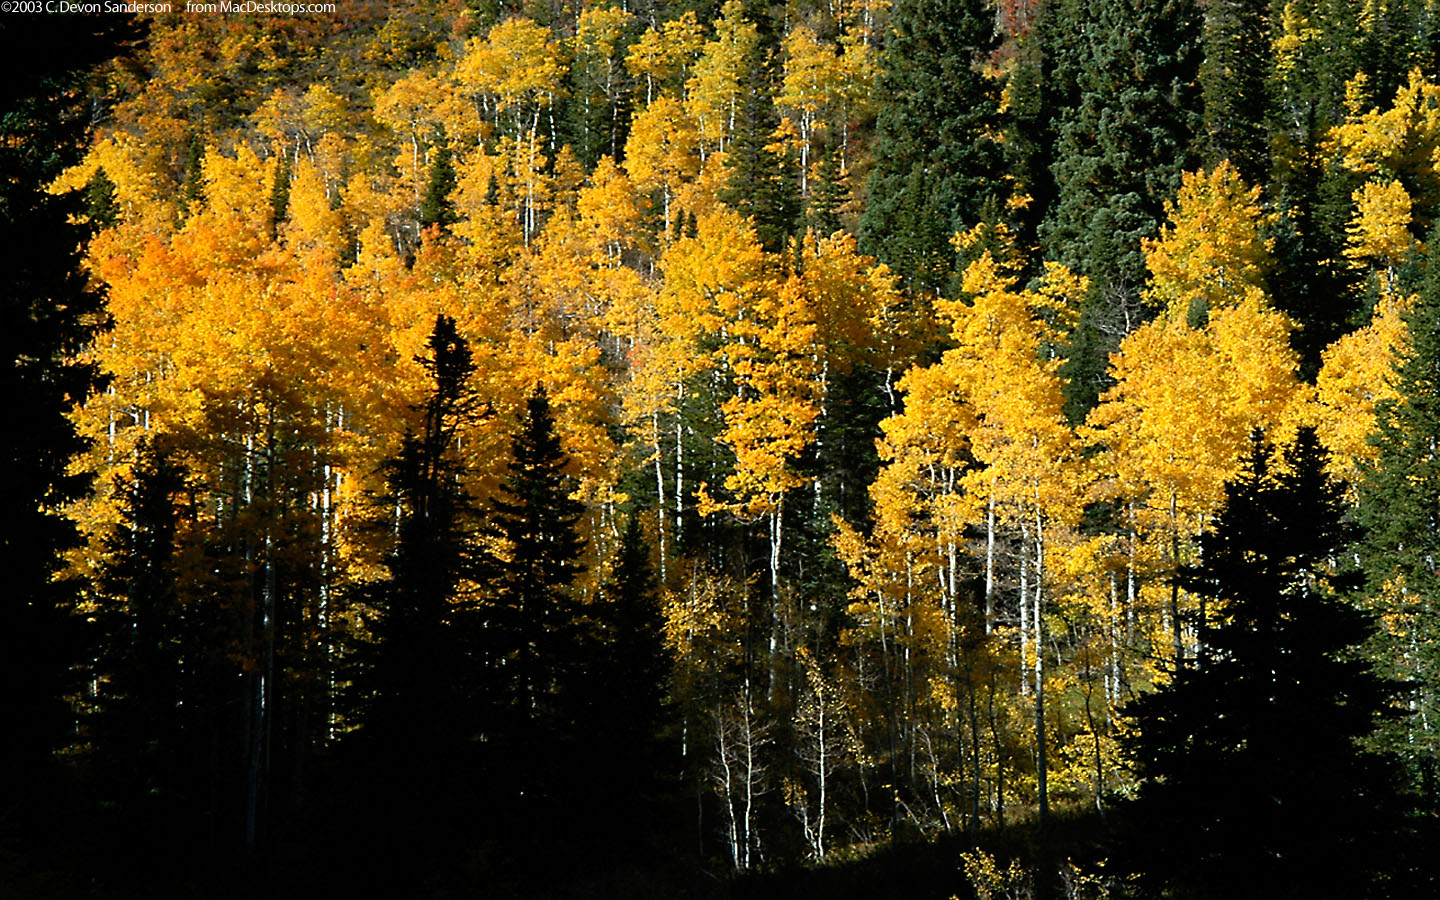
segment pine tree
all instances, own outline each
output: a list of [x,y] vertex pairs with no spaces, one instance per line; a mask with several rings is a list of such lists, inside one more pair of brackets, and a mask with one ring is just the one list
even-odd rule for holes
[[[1059,110],[1054,126],[1056,139],[1051,168],[1057,195],[1038,231],[1047,256],[1089,277],[1092,285],[1066,356],[1072,418],[1089,409],[1104,386],[1103,363],[1123,335],[1143,321],[1136,300],[1146,278],[1140,241],[1154,235],[1163,216],[1163,203],[1176,195],[1183,172],[1194,167],[1201,18],[1194,0],[1090,0],[1061,7],[1057,12],[1086,17],[1081,46],[1065,69],[1076,74],[1075,105]],[[1051,25],[1059,35],[1074,33],[1074,22]]]
[[878,113],[868,204],[860,222],[861,249],[887,263],[913,287],[946,290],[955,265],[950,237],[996,216],[1002,205],[1000,84],[984,71],[1000,41],[994,32],[993,5],[980,0],[901,0],[892,11],[876,95],[888,99]]
[[1202,89],[1206,164],[1211,167],[1226,159],[1231,162],[1249,184],[1264,184],[1269,173],[1267,79],[1272,67],[1269,16],[1270,0],[1212,0],[1205,12],[1203,36],[1204,58],[1199,71]]
[[183,749],[184,655],[199,651],[185,647],[177,560],[177,535],[182,515],[179,500],[186,487],[185,469],[147,438],[137,449],[132,475],[117,479],[116,489],[121,501],[121,522],[107,543],[110,556],[99,577],[99,622],[103,633],[99,656],[104,685],[92,739],[98,749],[95,757],[103,779],[102,791],[133,816],[133,805],[171,799],[176,774],[188,764]]
[[1154,891],[1176,898],[1341,898],[1377,896],[1378,879],[1392,875],[1403,826],[1390,762],[1360,747],[1392,700],[1397,686],[1380,678],[1356,652],[1374,625],[1343,597],[1359,580],[1334,566],[1352,536],[1344,518],[1343,487],[1325,475],[1327,459],[1312,430],[1303,429],[1278,461],[1257,435],[1240,475],[1227,484],[1225,507],[1202,542],[1202,562],[1181,575],[1187,587],[1207,601],[1197,628],[1202,649],[1198,666],[1179,670],[1170,684],[1129,704],[1124,711],[1135,727],[1125,744],[1141,782],[1138,797],[1126,807],[1121,851]]
[[1362,559],[1369,579],[1369,588],[1388,625],[1377,647],[1377,658],[1416,685],[1417,714],[1391,735],[1395,746],[1407,756],[1412,769],[1432,789],[1440,778],[1440,732],[1436,717],[1440,712],[1440,581],[1434,562],[1440,555],[1440,415],[1440,274],[1432,259],[1422,290],[1404,317],[1409,339],[1396,364],[1393,380],[1400,397],[1377,405],[1377,427],[1370,440],[1378,452],[1374,462],[1361,468],[1359,516],[1367,531]]
[[604,643],[601,654],[604,713],[598,718],[612,736],[614,750],[623,755],[633,755],[632,766],[654,756],[658,733],[664,714],[663,708],[669,663],[663,640],[663,622],[658,585],[638,512],[633,512],[623,534],[612,576],[596,614],[599,639]]
[[775,137],[779,119],[773,99],[776,76],[773,56],[757,45],[751,52],[749,79],[750,89],[743,98],[730,141],[726,148],[725,162],[729,175],[726,187],[720,192],[720,199],[738,212],[752,220],[761,244],[767,251],[778,252],[797,231],[801,209],[797,180],[794,175],[797,165]]
[[575,705],[594,641],[592,630],[570,586],[585,569],[579,559],[584,545],[576,529],[584,508],[572,495],[567,470],[570,460],[557,435],[548,398],[542,387],[528,397],[524,416],[515,435],[506,479],[491,502],[490,528],[504,549],[493,561],[495,594],[489,610],[491,665],[503,678],[502,694],[509,706],[509,721],[523,752],[540,749],[526,743],[540,741],[543,734],[573,735],[573,724],[581,713]]
[[457,175],[453,162],[453,155],[448,142],[442,139],[438,142],[419,210],[419,221],[423,229],[436,226],[445,229],[459,220],[450,196],[457,187]]
[[475,369],[468,342],[458,334],[453,318],[440,314],[428,342],[429,356],[420,359],[432,381],[431,393],[420,406],[420,429],[404,435],[398,454],[385,465],[390,495],[383,506],[394,511],[395,548],[387,562],[390,578],[372,587],[370,601],[379,614],[371,627],[375,641],[357,678],[365,738],[375,744],[379,755],[427,753],[470,733],[476,725],[466,684],[474,663],[467,659],[467,605],[458,594],[463,579],[475,577],[475,555],[470,546],[473,510],[460,480],[464,466],[456,450],[457,429],[483,411],[468,381]]

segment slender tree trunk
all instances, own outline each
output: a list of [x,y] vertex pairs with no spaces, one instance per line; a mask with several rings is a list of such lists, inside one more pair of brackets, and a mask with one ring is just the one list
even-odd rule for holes
[[1035,519],[1035,582],[1033,620],[1035,653],[1033,667],[1034,681],[1037,773],[1037,787],[1039,810],[1039,823],[1042,828],[1047,824],[1049,807],[1048,800],[1048,754],[1045,719],[1043,602],[1044,580],[1044,527],[1042,518],[1037,512]]

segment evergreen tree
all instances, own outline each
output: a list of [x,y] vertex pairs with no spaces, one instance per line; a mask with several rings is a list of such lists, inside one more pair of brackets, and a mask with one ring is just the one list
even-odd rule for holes
[[[1391,731],[1392,745],[1407,757],[1412,768],[1433,791],[1440,778],[1440,732],[1436,717],[1440,712],[1440,580],[1434,561],[1440,557],[1440,416],[1440,273],[1432,260],[1420,294],[1404,316],[1410,338],[1396,363],[1394,382],[1400,398],[1378,405],[1376,430],[1370,439],[1378,452],[1374,462],[1361,470],[1359,516],[1367,530],[1362,557],[1373,595],[1389,626],[1376,647],[1378,660],[1415,684],[1418,714]],[[1431,234],[1432,247],[1440,236]]]
[[177,556],[177,534],[183,513],[178,502],[186,487],[186,471],[148,438],[137,448],[135,465],[129,478],[117,478],[116,490],[121,499],[121,522],[107,543],[110,556],[99,577],[99,622],[103,635],[99,656],[105,686],[92,734],[105,795],[131,814],[135,805],[172,799],[177,774],[188,764],[182,743],[185,698],[183,658],[199,648],[185,647]]
[[475,577],[475,557],[469,545],[473,511],[460,479],[464,468],[455,446],[459,427],[483,411],[468,381],[475,368],[467,341],[458,334],[453,318],[440,314],[428,342],[429,356],[421,359],[434,385],[420,409],[420,429],[405,435],[398,455],[386,464],[390,493],[385,506],[395,510],[395,546],[388,562],[390,579],[373,587],[371,600],[379,615],[371,627],[375,642],[357,679],[364,726],[362,734],[377,745],[380,755],[428,752],[469,734],[476,725],[466,681],[474,663],[467,659],[467,606],[459,595],[462,580]]
[[776,139],[779,118],[773,99],[776,80],[774,57],[761,47],[756,47],[750,64],[749,90],[742,101],[731,141],[726,150],[727,183],[719,198],[738,212],[752,219],[760,242],[767,251],[779,252],[797,231],[801,210],[796,171],[798,165]]
[[638,512],[632,513],[622,537],[613,572],[596,611],[598,638],[604,643],[600,655],[602,677],[596,680],[603,693],[597,722],[610,733],[611,751],[638,775],[645,771],[655,755],[658,732],[664,716],[664,691],[669,665],[663,641],[663,622],[658,585]]
[[85,189],[85,214],[93,228],[100,229],[111,227],[119,220],[120,211],[115,186],[102,167],[97,169]]
[[1134,725],[1125,744],[1141,782],[1138,797],[1126,807],[1121,851],[1159,896],[1190,898],[1348,898],[1384,895],[1378,879],[1392,874],[1404,824],[1388,760],[1360,747],[1395,694],[1395,685],[1380,678],[1356,653],[1372,627],[1367,617],[1341,598],[1359,579],[1335,569],[1334,561],[1352,537],[1344,521],[1343,488],[1325,474],[1327,458],[1312,430],[1304,429],[1278,462],[1257,436],[1242,473],[1227,485],[1225,504],[1211,532],[1202,537],[1202,562],[1182,574],[1187,587],[1207,603],[1197,629],[1202,648],[1198,665],[1178,670],[1170,684],[1129,704],[1124,711]]
[[450,197],[457,185],[457,175],[453,162],[453,155],[448,142],[442,139],[437,142],[434,159],[431,165],[425,190],[421,201],[419,222],[423,229],[437,225],[444,230],[459,220]]
[[1205,12],[1203,36],[1204,58],[1199,70],[1203,96],[1205,153],[1207,168],[1229,159],[1249,185],[1264,184],[1269,174],[1267,81],[1272,67],[1269,16],[1270,0],[1212,0]]
[[577,709],[586,662],[593,658],[594,634],[570,585],[585,569],[579,560],[584,545],[576,529],[584,507],[570,495],[569,456],[562,448],[546,393],[538,388],[526,401],[526,412],[513,441],[507,477],[491,504],[490,528],[503,549],[493,561],[495,594],[488,616],[490,663],[503,681],[499,692],[509,706],[508,720],[522,752],[533,752],[544,735],[574,735],[573,726],[584,710]]
[[277,164],[271,194],[271,238],[273,239],[278,235],[281,224],[285,221],[289,208],[291,176],[289,158],[282,153]]
[[[1195,0],[1093,0],[1063,6],[1056,12],[1085,17],[1080,48],[1065,69],[1076,75],[1075,105],[1058,111],[1051,169],[1057,195],[1039,229],[1046,256],[1090,277],[1092,285],[1066,356],[1070,414],[1077,417],[1090,408],[1104,386],[1104,362],[1123,336],[1141,322],[1137,300],[1146,276],[1141,241],[1157,232],[1166,201],[1175,198],[1183,172],[1194,168],[1201,19]],[[1074,34],[1075,23],[1051,24],[1055,34]]]
[[887,99],[878,112],[873,150],[876,163],[870,175],[867,205],[859,223],[862,249],[886,262],[913,287],[946,290],[955,265],[950,243],[953,234],[995,217],[1001,207],[1003,152],[1001,142],[1000,83],[983,71],[1000,42],[994,31],[994,5],[983,0],[900,0],[892,11],[876,95]]
[[848,197],[847,176],[840,171],[840,152],[838,148],[834,151],[822,155],[817,168],[816,180],[808,201],[805,217],[806,227],[815,231],[818,236],[829,236],[842,229],[841,210]]

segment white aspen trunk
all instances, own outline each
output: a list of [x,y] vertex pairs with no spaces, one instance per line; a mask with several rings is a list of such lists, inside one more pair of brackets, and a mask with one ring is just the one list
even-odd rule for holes
[[717,716],[717,728],[719,759],[721,767],[721,786],[727,812],[728,835],[731,851],[733,867],[738,871],[743,868],[738,816],[736,806],[734,775],[731,768],[728,726]]
[[1029,606],[1028,527],[1022,525],[1019,558],[1020,567],[1019,574],[1020,656],[1020,666],[1021,670],[1020,685],[1022,697],[1028,697],[1030,693],[1030,683],[1024,673],[1030,666],[1029,653],[1030,625]]
[[813,112],[805,109],[801,117],[801,161],[800,193],[802,197],[808,197],[808,163],[810,152],[810,137],[812,128]]
[[826,799],[828,767],[829,763],[828,755],[827,706],[822,685],[817,685],[816,694],[818,713],[818,764],[817,768],[818,794],[818,818],[814,841],[817,859],[823,859],[825,854],[824,838],[826,811]]
[[754,713],[751,688],[748,677],[744,686],[744,703],[742,721],[742,734],[745,769],[744,794],[745,800],[743,826],[743,852],[744,868],[750,869],[758,852],[758,836],[754,829],[754,804],[759,775],[759,769],[756,757],[758,736],[755,730]]
[[985,583],[984,592],[985,632],[987,636],[993,633],[994,625],[995,560],[995,535],[996,519],[995,500],[992,494],[987,503],[986,528]]
[[682,382],[678,389],[675,426],[676,434],[675,469],[675,514],[674,519],[675,541],[678,546],[683,534],[684,487],[683,462],[683,425],[681,417],[684,395],[684,386]]
[[1033,620],[1035,657],[1033,665],[1034,679],[1036,744],[1037,760],[1037,786],[1040,825],[1043,827],[1048,817],[1048,754],[1046,734],[1043,650],[1044,632],[1043,611],[1045,559],[1044,554],[1044,526],[1042,517],[1037,510],[1035,517],[1035,583]]
[[657,513],[658,549],[660,572],[660,582],[662,586],[668,584],[667,569],[667,553],[665,480],[664,476],[660,435],[659,414],[657,409],[652,414],[652,432],[655,451],[655,470],[657,493]]
[[1171,568],[1170,616],[1173,633],[1173,647],[1175,654],[1175,663],[1177,668],[1184,666],[1184,648],[1179,605],[1179,583],[1175,576],[1179,569],[1179,538],[1177,508],[1177,492],[1172,489],[1169,497]]

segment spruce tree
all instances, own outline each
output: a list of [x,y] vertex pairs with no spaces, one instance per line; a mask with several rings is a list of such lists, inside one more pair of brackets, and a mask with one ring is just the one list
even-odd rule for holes
[[[1390,733],[1391,745],[1407,756],[1412,769],[1432,790],[1440,780],[1440,642],[1440,581],[1435,562],[1440,556],[1440,413],[1440,274],[1432,259],[1421,292],[1404,317],[1410,337],[1395,366],[1394,384],[1400,397],[1378,405],[1376,430],[1370,439],[1377,453],[1373,463],[1361,469],[1359,516],[1367,530],[1362,557],[1373,598],[1391,626],[1377,643],[1376,659],[1415,684],[1418,714]],[[1431,247],[1440,236],[1433,233]]]
[[1272,62],[1269,16],[1270,0],[1212,0],[1205,12],[1203,36],[1204,58],[1199,71],[1203,97],[1204,156],[1208,167],[1229,159],[1249,185],[1264,184],[1269,174],[1268,134],[1269,108],[1267,91]]
[[798,230],[801,208],[796,171],[798,165],[789,153],[778,145],[775,135],[779,120],[773,98],[777,79],[773,56],[761,46],[756,48],[750,62],[749,89],[742,101],[731,141],[726,150],[725,163],[728,173],[727,183],[720,193],[720,200],[754,222],[757,237],[768,252],[779,252]]
[[491,666],[503,680],[498,691],[509,708],[508,725],[522,752],[536,750],[541,740],[573,734],[573,725],[584,712],[576,707],[585,673],[583,666],[593,653],[593,630],[570,586],[585,569],[580,560],[583,544],[576,529],[584,508],[572,495],[571,479],[566,472],[570,458],[561,445],[545,390],[538,388],[526,401],[525,413],[512,442],[512,455],[505,480],[491,503],[490,531],[503,549],[493,559],[494,596],[487,613],[487,640]]
[[177,538],[182,516],[180,501],[187,485],[184,468],[147,438],[137,448],[133,472],[115,483],[120,502],[120,524],[106,543],[109,557],[100,570],[97,621],[102,633],[96,677],[104,683],[91,733],[104,798],[118,803],[122,811],[134,815],[134,806],[175,799],[176,777],[188,763],[183,745],[185,704],[185,657],[202,651],[184,645],[185,628],[181,606]]
[[457,185],[457,175],[453,162],[453,155],[448,142],[443,137],[437,143],[434,160],[431,165],[425,190],[419,210],[419,221],[423,229],[436,226],[445,229],[459,220],[450,197]]
[[1003,204],[1000,83],[984,71],[1000,42],[994,30],[994,6],[982,0],[899,0],[892,11],[876,95],[886,99],[878,114],[867,206],[859,224],[862,249],[890,265],[912,287],[945,291],[954,269],[951,236],[995,216]]
[[440,314],[428,342],[429,355],[420,359],[432,382],[430,394],[419,408],[419,429],[405,433],[398,454],[384,465],[390,490],[383,507],[393,510],[395,543],[387,564],[391,577],[369,589],[369,603],[377,612],[371,627],[375,642],[363,656],[357,683],[364,727],[361,733],[381,758],[426,753],[465,738],[476,726],[467,680],[474,664],[469,658],[467,605],[458,594],[463,579],[475,577],[476,557],[470,545],[473,511],[461,480],[463,465],[455,446],[461,424],[483,413],[469,381],[475,367],[467,341],[459,335],[452,318]]
[[629,765],[644,763],[636,773],[643,771],[655,754],[661,721],[669,663],[663,635],[663,618],[658,585],[638,512],[632,513],[622,536],[611,579],[607,583],[596,614],[603,688],[598,719],[612,740],[612,750],[621,756],[634,756]]
[[1195,168],[1201,19],[1195,0],[1091,0],[1061,6],[1056,13],[1084,17],[1085,27],[1057,21],[1049,27],[1058,35],[1080,33],[1080,47],[1066,67],[1076,78],[1074,105],[1058,111],[1054,125],[1056,140],[1051,169],[1057,195],[1038,231],[1047,256],[1089,277],[1092,285],[1066,356],[1070,414],[1079,417],[1093,405],[1104,386],[1104,364],[1125,333],[1143,321],[1137,300],[1146,276],[1141,241],[1156,234],[1167,201],[1175,197],[1184,171]]
[[1124,743],[1141,782],[1138,796],[1125,808],[1120,851],[1157,896],[1184,898],[1348,898],[1384,895],[1379,881],[1394,875],[1405,822],[1390,760],[1361,747],[1389,706],[1397,687],[1376,674],[1357,652],[1374,624],[1345,598],[1361,579],[1335,570],[1352,535],[1345,521],[1343,488],[1325,474],[1327,458],[1312,430],[1303,429],[1278,462],[1257,435],[1242,473],[1227,485],[1225,502],[1212,531],[1202,537],[1202,561],[1181,576],[1206,605],[1197,629],[1202,648],[1198,665],[1179,670],[1170,684],[1127,705],[1124,711],[1134,726]]

